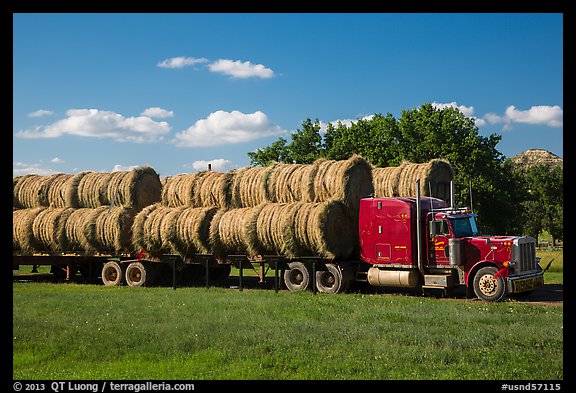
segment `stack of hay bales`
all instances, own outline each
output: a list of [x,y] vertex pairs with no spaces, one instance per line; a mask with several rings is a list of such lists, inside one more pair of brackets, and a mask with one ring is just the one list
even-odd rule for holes
[[413,163],[405,161],[398,167],[372,168],[375,197],[393,197],[416,196],[416,180],[420,180],[420,188],[421,195],[432,196],[448,201],[450,197],[450,182],[455,178],[454,170],[450,162],[444,159],[434,159],[424,163]]
[[[349,258],[358,247],[357,220],[360,199],[373,194],[372,169],[369,163],[359,156],[355,156],[341,161],[321,159],[311,164],[276,164],[266,167],[246,167],[223,173],[208,171],[172,176],[163,185],[161,202],[141,211],[134,221],[133,236],[134,247],[143,248],[152,254],[175,252],[184,256],[199,252],[204,254],[207,250],[220,258],[235,254],[252,256],[272,254],[293,257],[309,255],[317,255],[327,258]],[[183,225],[192,228],[187,238],[178,232]],[[209,233],[204,231],[208,221]]]
[[34,175],[25,175],[13,179],[13,250],[27,253],[34,252],[65,251],[88,252],[132,252],[131,229],[135,214],[148,205],[160,200],[161,192],[161,184],[158,174],[149,166],[128,171],[110,172],[83,172],[76,174],[58,174],[46,176]]
[[163,254],[178,254],[184,257],[194,254],[206,254],[211,252],[211,246],[209,242],[209,234],[210,222],[217,211],[217,207],[198,207],[182,206],[174,207],[166,206],[161,203],[156,203],[145,208],[136,215],[132,227],[132,243],[135,250],[145,250],[151,255],[155,256]]

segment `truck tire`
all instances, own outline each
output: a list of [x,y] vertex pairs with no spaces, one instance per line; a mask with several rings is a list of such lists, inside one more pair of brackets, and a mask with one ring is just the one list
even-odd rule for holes
[[296,291],[305,290],[309,287],[310,279],[310,274],[306,266],[301,262],[292,262],[288,264],[289,269],[284,272],[284,282],[288,290],[292,291]]
[[102,282],[107,286],[117,286],[121,285],[124,279],[124,267],[119,263],[115,261],[107,261],[102,268],[101,275]]
[[494,280],[494,276],[498,271],[497,267],[492,266],[482,267],[474,276],[473,283],[474,292],[478,298],[484,301],[495,302],[500,301],[506,294],[505,282],[503,277],[499,277]]
[[332,263],[326,263],[326,270],[320,270],[316,272],[316,286],[319,292],[326,293],[341,293],[347,290],[352,280],[352,275],[350,270]]
[[151,266],[149,264],[140,262],[133,262],[128,265],[125,274],[125,278],[127,285],[134,287],[141,286],[147,286],[151,285],[152,281],[152,275],[153,275]]

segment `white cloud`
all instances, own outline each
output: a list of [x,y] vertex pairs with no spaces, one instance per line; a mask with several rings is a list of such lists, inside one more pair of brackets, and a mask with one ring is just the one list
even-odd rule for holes
[[455,102],[445,103],[441,103],[433,102],[431,105],[435,108],[440,110],[449,107],[455,108],[457,109],[463,114],[467,117],[472,117],[474,113],[474,107],[472,106],[457,105],[457,103]]
[[139,165],[135,165],[127,166],[119,164],[115,164],[111,172],[127,171],[131,171],[133,169],[141,167]]
[[511,105],[506,109],[504,117],[505,117],[505,121],[516,123],[521,123],[545,125],[552,127],[563,127],[563,109],[559,106],[533,106],[528,110],[517,110],[515,106]]
[[54,112],[49,110],[39,109],[39,110],[32,112],[27,115],[30,117],[37,117],[50,116],[54,114]]
[[511,105],[506,108],[504,115],[501,116],[494,113],[487,113],[483,118],[491,124],[504,124],[503,129],[507,130],[511,128],[513,123],[519,123],[539,125],[545,125],[551,127],[563,127],[563,109],[559,106],[533,106],[527,110],[519,110],[513,105]]
[[16,137],[27,138],[55,138],[67,135],[73,135],[86,137],[109,138],[118,141],[129,141],[138,143],[159,141],[163,139],[163,136],[169,132],[171,128],[167,122],[157,122],[146,116],[132,117],[125,117],[114,112],[95,109],[71,109],[67,111],[67,117],[48,125],[40,126],[30,130],[24,130],[16,132]]
[[[321,134],[325,134],[327,129],[328,124],[332,124],[335,127],[337,127],[339,122],[343,124],[347,127],[349,127],[354,123],[355,123],[359,120],[357,119],[340,119],[336,120],[330,121],[328,123],[321,121],[320,122],[320,132]],[[361,120],[365,120],[367,121],[371,120],[374,116],[375,115],[369,115],[361,118]]]
[[503,121],[502,117],[494,113],[488,113],[482,117],[489,123],[492,124],[497,124],[502,122]]
[[50,160],[53,163],[64,163],[66,162],[58,157],[54,157],[54,158]]
[[242,62],[239,60],[220,59],[208,65],[210,71],[214,72],[218,72],[229,75],[235,78],[243,78],[258,77],[264,79],[272,78],[274,74],[273,70],[261,64],[253,64],[248,61]]
[[193,125],[187,129],[175,135],[174,142],[177,146],[186,147],[212,146],[225,144],[245,142],[265,137],[280,135],[287,132],[270,121],[265,113],[259,111],[249,114],[245,114],[239,111],[228,112],[220,110],[210,114],[206,119],[199,120]]
[[182,57],[172,57],[174,58],[169,58],[162,61],[156,65],[161,68],[165,68],[176,69],[194,65],[208,62],[208,59],[204,58]]
[[34,174],[44,176],[53,174],[58,173],[51,169],[43,167],[39,164],[30,164],[19,162],[13,162],[13,177],[17,176],[29,174]]
[[230,161],[225,159],[219,158],[221,159],[216,159],[208,161],[204,161],[202,160],[196,161],[191,164],[192,168],[197,171],[203,170],[207,170],[210,163],[211,169],[218,172],[226,172],[236,168],[236,166]]
[[474,118],[475,124],[478,127],[484,126],[486,123],[486,121],[484,119],[480,118]]
[[171,117],[175,114],[174,113],[173,111],[169,111],[162,108],[156,107],[152,107],[145,109],[141,114],[141,115],[154,118],[164,118]]

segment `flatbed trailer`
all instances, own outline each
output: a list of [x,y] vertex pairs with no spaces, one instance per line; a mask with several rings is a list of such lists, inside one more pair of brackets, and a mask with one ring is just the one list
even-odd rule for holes
[[[254,271],[257,275],[260,283],[266,283],[268,278],[272,278],[275,291],[287,288],[283,276],[289,271],[288,285],[292,286],[291,290],[310,288],[317,293],[316,273],[330,270],[331,261],[321,257],[309,256],[290,258],[278,255],[267,255],[252,257],[245,255],[228,255],[225,260],[217,258],[210,254],[197,254],[183,258],[176,254],[164,254],[156,257],[144,254],[128,254],[100,253],[87,255],[73,252],[49,252],[51,253],[13,254],[13,270],[19,270],[20,266],[51,266],[51,273],[58,278],[72,281],[78,274],[91,281],[100,281],[107,286],[127,285],[132,286],[152,286],[160,282],[171,283],[174,289],[185,283],[203,283],[207,287],[228,277],[233,266],[238,270],[238,290],[244,290],[244,273],[246,269]],[[348,273],[348,281],[355,279]],[[268,276],[272,269],[273,277]]]

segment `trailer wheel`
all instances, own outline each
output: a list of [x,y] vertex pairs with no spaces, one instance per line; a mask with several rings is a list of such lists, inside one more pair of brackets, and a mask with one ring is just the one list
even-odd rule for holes
[[151,266],[149,264],[140,262],[131,262],[126,269],[125,275],[126,283],[130,286],[134,287],[141,286],[147,286],[151,285],[152,281],[152,275],[153,275]]
[[101,274],[101,278],[105,286],[118,286],[122,284],[124,277],[124,267],[119,263],[115,261],[107,261],[102,268]]
[[287,288],[291,291],[298,291],[307,289],[309,285],[310,281],[310,274],[306,266],[301,262],[292,262],[288,264],[289,269],[284,272],[284,282]]
[[484,301],[500,301],[505,295],[506,291],[505,286],[505,282],[503,277],[494,278],[494,276],[499,270],[493,266],[489,266],[480,269],[475,275],[473,281],[473,286],[474,292],[478,298]]
[[326,270],[321,270],[316,272],[316,286],[319,291],[325,293],[341,293],[347,290],[352,280],[352,273],[347,269],[332,263],[326,263]]

